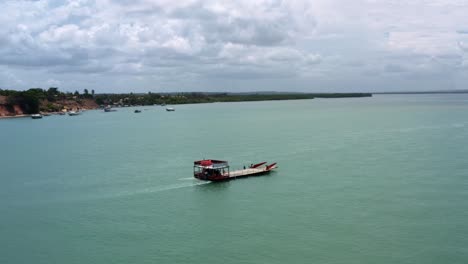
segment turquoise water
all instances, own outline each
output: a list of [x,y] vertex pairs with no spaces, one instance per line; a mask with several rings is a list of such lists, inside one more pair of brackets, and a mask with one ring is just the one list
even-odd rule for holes
[[[50,116],[37,121],[28,118],[0,120],[0,263],[310,263],[468,263],[468,95],[387,95],[370,98],[178,105],[175,112],[166,112],[162,107],[140,107],[143,113],[133,114],[134,108],[120,109],[116,112],[87,111],[82,116]],[[270,176],[242,179],[224,183],[206,184],[192,179],[192,161],[203,158],[226,159],[235,168],[261,161],[278,162],[280,168]]]

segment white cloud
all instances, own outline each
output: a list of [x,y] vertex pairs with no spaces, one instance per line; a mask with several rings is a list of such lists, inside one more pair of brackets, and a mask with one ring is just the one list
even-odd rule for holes
[[390,51],[401,52],[407,52],[415,54],[425,54],[434,56],[437,55],[458,53],[457,37],[455,32],[390,32],[387,46]]
[[47,83],[48,87],[59,87],[62,83],[61,81],[54,79],[48,79],[46,83]]
[[[159,87],[204,90],[214,86],[201,87],[215,78],[217,83],[221,80],[231,83],[233,79],[258,80],[271,85],[267,90],[283,89],[285,83],[302,83],[298,90],[307,90],[315,84],[345,91],[352,80],[357,85],[368,82],[359,78],[372,78],[375,85],[376,76],[390,75],[404,83],[408,76],[422,76],[426,74],[446,75],[447,78],[466,78],[468,41],[467,26],[468,0],[413,0],[409,1],[397,0],[386,1],[368,0],[347,1],[343,0],[293,0],[289,1],[271,0],[216,1],[212,0],[64,0],[14,1],[0,1],[0,8],[5,15],[0,17],[0,66],[8,70],[12,77],[3,77],[2,85],[14,87],[49,85],[49,80],[60,80],[62,87],[72,90],[82,82],[97,90],[112,81],[117,86],[125,84],[126,88],[133,80],[137,80],[133,89],[145,91]],[[247,82],[237,88],[258,90],[257,82]],[[387,89],[386,80],[382,80],[381,86],[372,89]],[[93,73],[95,81],[89,82],[88,75]]]

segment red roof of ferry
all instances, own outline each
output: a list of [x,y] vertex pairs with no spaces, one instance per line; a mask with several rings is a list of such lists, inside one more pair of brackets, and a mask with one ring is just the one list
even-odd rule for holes
[[218,160],[208,159],[204,159],[206,160],[195,161],[194,163],[195,165],[206,166],[211,166],[215,164],[227,164],[227,161]]
[[202,160],[201,162],[200,160],[200,165],[203,166],[211,166],[213,164],[211,160]]

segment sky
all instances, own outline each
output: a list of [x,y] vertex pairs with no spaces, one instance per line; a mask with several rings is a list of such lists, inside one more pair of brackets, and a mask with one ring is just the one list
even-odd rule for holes
[[337,92],[363,92],[443,90],[468,89],[468,0],[258,0],[203,0],[0,0],[0,89],[20,89],[57,87],[65,91],[93,89],[97,92],[149,92],[216,91],[238,92],[251,91]]

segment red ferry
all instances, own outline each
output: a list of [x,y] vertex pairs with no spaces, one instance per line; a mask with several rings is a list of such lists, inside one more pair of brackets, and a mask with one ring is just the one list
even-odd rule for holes
[[194,177],[201,180],[210,181],[224,181],[244,177],[255,176],[267,174],[278,167],[276,162],[267,166],[267,162],[263,162],[255,164],[253,164],[247,168],[239,170],[231,171],[229,165],[227,161],[209,159],[207,160],[194,161]]

